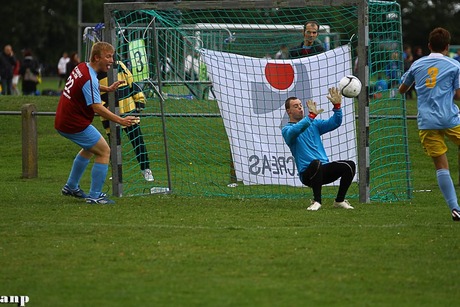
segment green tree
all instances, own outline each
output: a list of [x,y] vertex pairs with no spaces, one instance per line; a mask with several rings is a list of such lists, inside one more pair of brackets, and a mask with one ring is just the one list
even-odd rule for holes
[[[45,68],[45,73],[55,73],[57,62],[63,51],[73,52],[77,50],[78,42],[78,0],[39,0],[35,1],[25,0],[15,0],[3,5],[1,12],[2,21],[0,25],[0,49],[6,44],[11,44],[17,56],[22,59],[20,51],[25,48],[30,48]],[[460,0],[399,0],[402,10],[403,42],[413,46],[418,45],[427,48],[427,35],[434,27],[441,26],[449,30],[452,35],[452,44],[460,46],[460,29],[458,20],[460,20]],[[103,5],[107,2],[121,2],[117,0],[108,1],[104,0],[81,0],[82,6],[82,22],[95,24],[104,21]]]
[[459,25],[460,11],[460,1],[456,0],[399,0],[401,7],[402,14],[403,43],[413,46],[418,45],[423,47],[426,53],[428,52],[427,43],[428,35],[434,27],[443,27],[450,31],[452,36],[452,45],[460,45],[460,29]]
[[[20,51],[26,48],[30,48],[45,68],[45,73],[55,73],[57,62],[63,51],[76,51],[78,42],[78,0],[65,1],[59,0],[44,0],[38,1],[20,0],[11,1],[2,7],[2,21],[0,24],[0,33],[2,33],[0,43],[2,47],[6,44],[12,45],[18,58],[23,58]],[[104,0],[81,0],[83,9],[82,20],[84,22],[92,23],[103,22],[103,6]]]

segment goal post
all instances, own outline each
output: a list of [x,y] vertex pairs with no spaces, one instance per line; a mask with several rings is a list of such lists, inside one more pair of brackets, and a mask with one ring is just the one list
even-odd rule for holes
[[[281,103],[290,95],[296,95],[303,100],[312,98],[329,108],[324,98],[328,87],[336,86],[340,76],[354,73],[363,82],[363,90],[357,99],[345,99],[344,110],[347,120],[340,135],[324,135],[323,139],[332,158],[356,160],[358,167],[357,179],[349,191],[349,197],[367,203],[373,200],[391,201],[411,198],[410,163],[407,146],[407,128],[404,97],[392,95],[393,91],[376,91],[375,81],[383,76],[388,84],[395,84],[395,76],[385,76],[392,53],[402,54],[400,7],[396,2],[355,0],[329,1],[194,1],[114,3],[104,3],[105,38],[116,47],[117,57],[128,63],[131,70],[143,70],[138,83],[148,101],[142,113],[142,124],[156,181],[154,186],[140,179],[133,151],[127,144],[127,139],[114,123],[112,136],[120,139],[112,143],[113,191],[117,196],[147,194],[162,188],[183,195],[238,197],[280,197],[303,198],[310,192],[299,183],[293,160],[282,141],[280,125],[286,117]],[[272,59],[282,45],[293,47],[303,39],[303,24],[310,19],[320,23],[319,37],[325,48],[324,54],[296,60]],[[135,59],[133,48],[145,49],[145,58]],[[325,187],[325,198],[333,198],[336,189]],[[114,68],[108,79],[114,81],[118,72]],[[116,110],[115,97],[111,96],[108,103]],[[279,72],[288,74],[292,71],[290,83]]]

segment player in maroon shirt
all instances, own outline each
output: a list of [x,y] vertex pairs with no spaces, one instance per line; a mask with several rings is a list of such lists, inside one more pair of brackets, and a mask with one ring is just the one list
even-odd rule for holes
[[[76,156],[67,182],[62,189],[63,195],[86,199],[86,203],[105,204],[114,204],[102,190],[108,170],[108,166],[110,159],[110,148],[105,139],[92,124],[95,112],[107,119],[128,127],[136,123],[139,118],[134,116],[121,117],[113,113],[102,105],[100,91],[114,92],[123,81],[115,81],[111,86],[100,86],[97,76],[98,73],[107,72],[113,64],[114,47],[108,43],[98,42],[93,45],[89,64],[84,62],[75,67],[68,78],[57,108],[55,120],[55,129],[62,135],[82,147]],[[95,155],[94,163],[91,173],[91,185],[89,194],[84,193],[79,184],[82,176],[90,160]]]

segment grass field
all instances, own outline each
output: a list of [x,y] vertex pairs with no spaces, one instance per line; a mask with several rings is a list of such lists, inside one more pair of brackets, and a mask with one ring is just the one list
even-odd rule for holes
[[[67,177],[70,165],[76,151],[70,143],[55,133],[52,117],[39,117],[39,177],[35,179],[21,179],[21,122],[19,116],[0,115],[1,140],[0,187],[0,296],[27,295],[31,301],[25,306],[454,306],[458,300],[455,294],[460,285],[458,264],[460,224],[453,222],[437,185],[432,163],[423,153],[418,140],[415,120],[409,121],[410,149],[414,193],[412,201],[402,202],[361,204],[354,202],[355,210],[334,210],[329,202],[318,212],[305,211],[308,200],[207,198],[164,195],[118,198],[116,206],[91,206],[77,200],[60,195],[60,190]],[[57,97],[0,97],[0,110],[19,110],[24,103],[39,103],[43,111],[54,110]],[[453,180],[458,183],[457,148],[451,147],[449,153]]]

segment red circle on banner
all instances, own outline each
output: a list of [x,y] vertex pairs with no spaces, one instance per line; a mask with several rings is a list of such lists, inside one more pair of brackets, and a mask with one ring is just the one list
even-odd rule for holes
[[267,63],[265,69],[265,76],[270,85],[275,88],[279,90],[285,90],[291,86],[294,80],[294,70],[291,64],[287,64],[271,63]]

